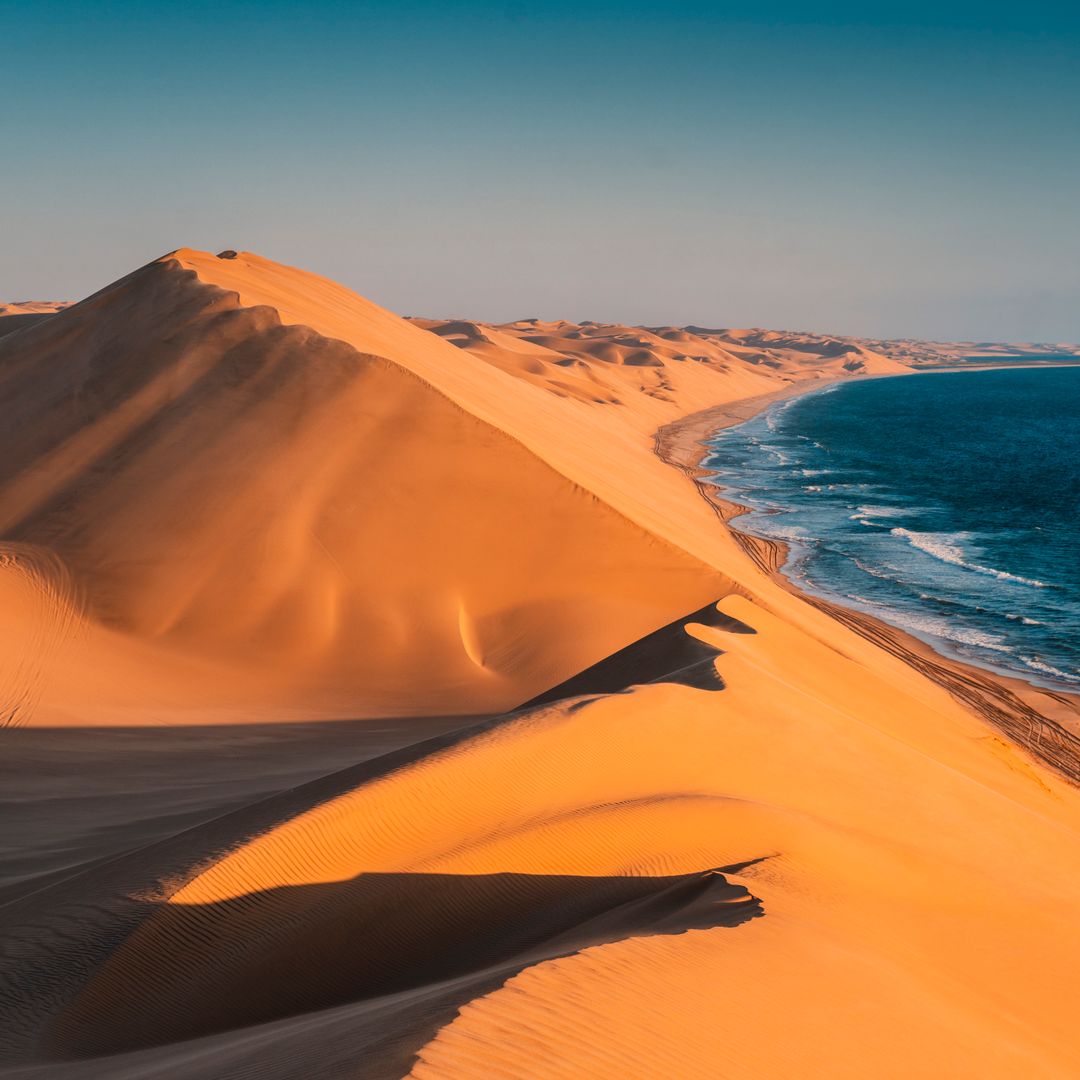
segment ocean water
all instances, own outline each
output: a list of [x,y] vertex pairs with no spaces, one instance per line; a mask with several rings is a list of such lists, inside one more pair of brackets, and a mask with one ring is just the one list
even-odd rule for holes
[[788,541],[791,551],[785,572],[804,588],[868,612],[909,631],[948,654],[1059,689],[1080,691],[1080,367],[930,373],[838,384],[774,406],[754,419],[713,436],[705,463],[728,498],[751,508],[735,522],[741,530]]

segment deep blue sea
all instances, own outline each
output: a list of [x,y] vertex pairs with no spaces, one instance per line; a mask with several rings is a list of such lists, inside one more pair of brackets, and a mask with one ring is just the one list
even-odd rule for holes
[[735,523],[745,531],[789,541],[791,552],[786,572],[802,587],[876,615],[919,636],[946,653],[1060,689],[1080,690],[1080,366],[934,373],[843,383],[776,405],[750,421],[714,435],[706,463],[729,498],[752,508]]

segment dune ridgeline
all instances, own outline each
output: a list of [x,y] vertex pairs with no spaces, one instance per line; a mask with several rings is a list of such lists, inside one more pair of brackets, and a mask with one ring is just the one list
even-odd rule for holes
[[1080,1071],[1075,1001],[1080,958],[1076,709],[1070,700],[962,668],[881,627],[797,595],[776,575],[778,553],[725,527],[730,509],[698,482],[696,439],[774,399],[832,379],[905,373],[909,368],[858,341],[801,334],[525,320],[505,325],[400,318],[330,281],[245,253],[214,255],[174,251],[75,305],[16,305],[0,312],[0,696],[15,835],[0,853],[0,1077],[706,1078],[1075,1077]]

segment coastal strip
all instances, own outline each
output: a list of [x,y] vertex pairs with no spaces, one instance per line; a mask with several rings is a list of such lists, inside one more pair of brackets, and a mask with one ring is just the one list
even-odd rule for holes
[[659,428],[654,437],[654,451],[660,459],[687,474],[728,532],[762,572],[780,586],[919,671],[1021,747],[1075,783],[1080,783],[1080,695],[1054,691],[996,672],[969,665],[943,655],[918,638],[875,617],[801,590],[783,571],[789,550],[785,543],[739,530],[732,522],[748,509],[722,496],[720,487],[705,481],[712,475],[702,464],[709,451],[704,440],[717,431],[743,423],[775,403],[818,389],[837,380],[802,381],[775,393],[738,400],[691,414]]

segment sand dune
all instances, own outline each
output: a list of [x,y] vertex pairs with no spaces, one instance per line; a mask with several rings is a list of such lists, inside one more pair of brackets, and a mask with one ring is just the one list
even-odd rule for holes
[[[751,396],[807,376],[902,373],[905,366],[849,340],[759,332],[666,327],[649,328],[599,324],[543,323],[534,320],[497,326],[413,319],[418,324],[500,368],[560,396],[570,396],[594,404],[625,404],[652,420],[660,415],[668,419],[725,398]],[[664,405],[676,407],[665,414]]]
[[328,281],[244,253],[219,257],[183,250],[0,340],[0,400],[14,423],[0,437],[0,626],[4,649],[5,785],[19,836],[0,847],[0,1076],[72,1079],[96,1077],[1075,1077],[1080,1071],[1075,1015],[1080,814],[1071,699],[1018,688],[921,652],[903,635],[805,600],[775,575],[778,554],[726,529],[730,508],[696,483],[696,439],[822,379],[907,370],[851,340],[772,332],[540,322],[405,321]]
[[[63,560],[83,590],[96,664],[116,665],[116,681],[142,682],[144,697],[168,709],[231,707],[259,699],[331,715],[497,711],[514,705],[723,590],[721,574],[644,530],[547,462],[523,441],[461,407],[471,383],[479,384],[477,413],[497,394],[525,413],[540,394],[357,297],[349,299],[349,326],[336,325],[351,293],[294,271],[293,303],[309,302],[308,312],[268,308],[256,289],[285,289],[273,264],[203,259],[198,273],[171,257],[18,335],[0,358],[4,406],[17,418],[2,440],[9,476],[0,496],[0,524],[10,539],[47,549]],[[47,720],[79,720],[78,710],[128,706],[114,697],[87,701],[84,681],[60,673]],[[195,702],[182,693],[186,679],[136,669],[173,667],[182,660],[205,665]],[[211,282],[206,262],[226,286],[246,272],[253,295],[236,295]],[[325,332],[296,323],[302,314]]]
[[890,341],[865,340],[861,342],[866,348],[880,352],[892,358],[917,367],[939,367],[974,358],[981,358],[989,365],[1004,358],[1008,359],[1019,358],[1036,360],[1041,357],[1050,356],[1080,360],[1080,344],[1060,342],[1018,343],[986,342],[933,342],[905,339]]
[[[928,695],[916,676],[877,674],[741,599],[722,605],[739,630],[691,623],[685,631],[714,645],[723,692],[669,684],[566,702],[473,728],[318,781],[7,904],[4,925],[22,928],[21,970],[35,976],[3,987],[19,1005],[1,1032],[13,1057],[33,1045],[55,1075],[79,1075],[79,1059],[154,1046],[171,1075],[186,1076],[181,1058],[229,1032],[260,1075],[297,1075],[314,1050],[292,1026],[300,1015],[318,1018],[320,1034],[363,1075],[402,1075],[416,1052],[415,1075],[617,1075],[633,1057],[644,1075],[709,1075],[723,1044],[726,1075],[790,1075],[809,1054],[828,1062],[830,1074],[954,1075],[966,1065],[980,1075],[1069,1076],[1078,1062],[1071,1006],[1075,901],[1077,812],[1072,792],[1028,763],[940,691]],[[122,1069],[127,1058],[98,1058],[94,1067]],[[72,921],[78,924],[80,949],[69,949]]]
[[52,552],[78,582],[87,632],[81,667],[55,669],[39,709],[41,723],[138,722],[265,718],[285,706],[293,717],[495,711],[520,703],[728,588],[727,559],[714,556],[719,537],[695,500],[670,487],[670,471],[646,450],[657,425],[720,400],[740,399],[849,369],[827,357],[813,370],[777,360],[780,371],[762,370],[708,338],[695,339],[693,356],[646,329],[528,322],[495,329],[469,323],[429,324],[430,334],[328,281],[248,255],[225,259],[181,250],[32,327],[0,346],[0,396],[15,421],[0,438],[6,469],[0,494],[0,529],[12,540]]
[[0,337],[25,329],[40,322],[68,306],[68,302],[56,301],[33,301],[14,303],[0,303]]

